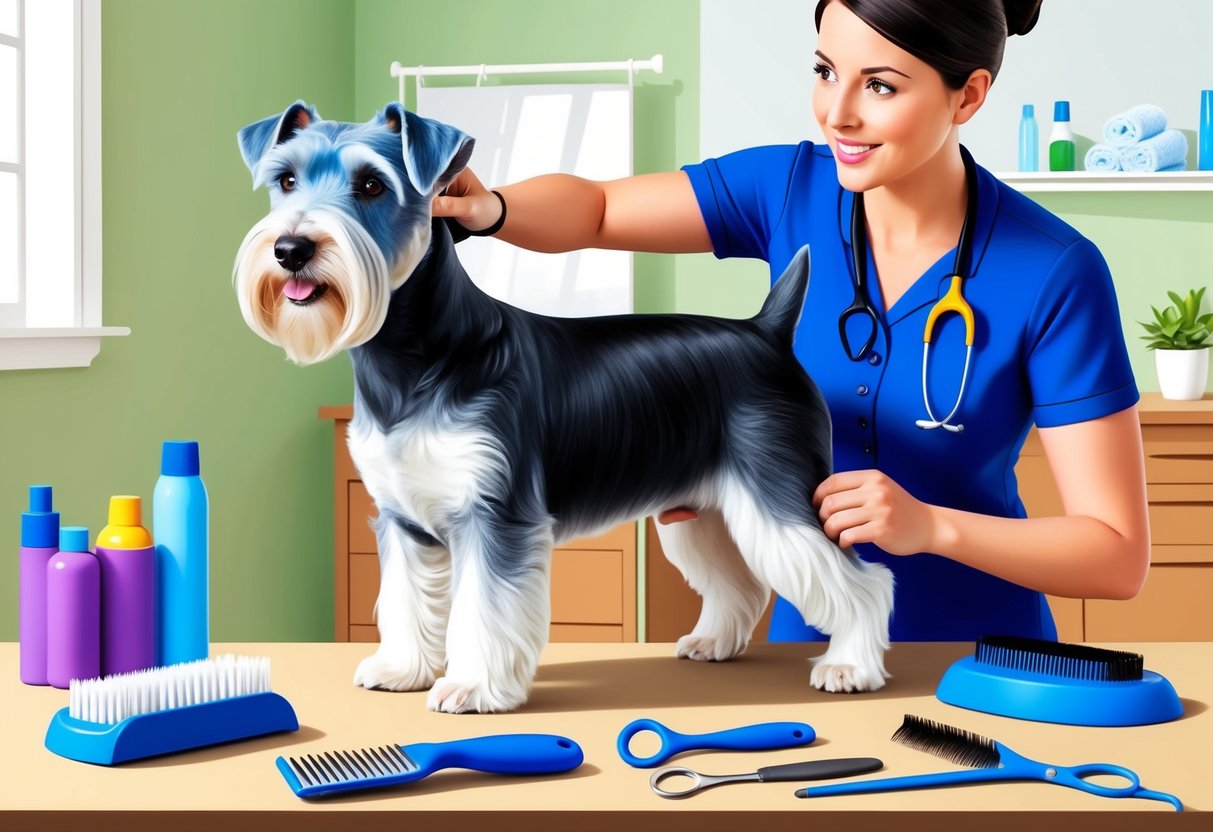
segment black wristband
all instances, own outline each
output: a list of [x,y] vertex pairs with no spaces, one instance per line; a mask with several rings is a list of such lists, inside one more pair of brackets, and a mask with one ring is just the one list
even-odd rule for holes
[[492,190],[491,193],[495,195],[500,202],[501,212],[497,221],[492,225],[484,229],[478,231],[466,230],[467,234],[480,237],[491,236],[500,231],[504,224],[506,217],[506,202],[498,190]]

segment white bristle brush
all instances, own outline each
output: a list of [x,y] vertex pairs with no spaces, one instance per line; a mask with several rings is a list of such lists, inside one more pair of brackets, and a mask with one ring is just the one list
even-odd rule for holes
[[69,687],[69,705],[54,714],[44,743],[50,751],[71,759],[107,765],[283,731],[298,730],[298,722],[292,707],[284,698],[270,690],[270,664],[268,658],[226,655],[215,658],[86,680],[71,680]]

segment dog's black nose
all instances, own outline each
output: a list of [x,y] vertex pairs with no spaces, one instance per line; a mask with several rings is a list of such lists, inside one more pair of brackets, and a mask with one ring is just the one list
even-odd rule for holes
[[299,272],[315,254],[315,243],[304,236],[282,236],[277,240],[274,248],[275,258],[282,267],[293,272]]

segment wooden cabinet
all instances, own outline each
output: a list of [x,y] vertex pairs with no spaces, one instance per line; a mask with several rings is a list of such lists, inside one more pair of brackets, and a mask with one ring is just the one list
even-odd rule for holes
[[[1192,403],[1163,400],[1158,393],[1144,393],[1138,406],[1142,427],[1152,543],[1152,565],[1145,585],[1136,598],[1126,601],[1048,597],[1061,640],[1074,642],[1161,641],[1213,641],[1213,396]],[[698,598],[663,557],[651,523],[646,541],[646,626],[648,640],[672,640],[691,631],[699,611]],[[1030,517],[1063,515],[1063,508],[1035,430],[1028,438],[1016,467],[1022,497]],[[754,640],[765,640],[769,609],[755,631]]]
[[[595,537],[568,542],[553,552],[551,641],[606,642],[637,641],[637,544],[635,523],[626,523]],[[376,540],[369,523],[376,509],[349,456],[345,437],[353,411],[350,405],[320,408],[320,417],[334,421],[334,635],[336,641],[369,642],[379,641],[373,614],[379,583],[379,569]]]

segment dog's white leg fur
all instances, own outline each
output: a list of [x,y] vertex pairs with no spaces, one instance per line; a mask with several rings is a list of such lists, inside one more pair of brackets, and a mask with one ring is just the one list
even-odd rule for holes
[[807,623],[832,636],[827,651],[814,661],[811,677],[813,686],[831,692],[849,692],[879,689],[889,675],[884,668],[884,652],[889,648],[888,629],[893,600],[893,573],[882,565],[865,563],[850,553],[845,553],[817,526],[782,523],[768,516],[741,482],[727,475],[720,491],[725,522],[750,568],[800,611]]
[[740,654],[748,644],[755,626],[769,600],[771,589],[750,570],[732,539],[719,509],[703,509],[697,518],[671,524],[655,524],[665,556],[702,597],[701,614],[691,633],[679,639],[676,652],[678,657],[702,661],[724,661]]
[[380,588],[375,610],[380,637],[379,649],[360,663],[354,676],[354,685],[395,691],[422,690],[431,686],[442,670],[449,610],[451,569],[449,555],[444,547],[423,545],[394,523],[382,516],[375,522],[380,558]]
[[[548,642],[550,619],[550,566],[553,541],[550,526],[511,531],[507,538],[498,527],[490,534],[477,519],[457,524],[458,532],[450,542],[455,573],[447,641],[447,666],[445,676],[435,681],[427,698],[428,709],[448,713],[513,711],[527,701],[541,653]],[[493,560],[485,547],[509,547],[521,554],[522,567],[513,566],[508,576],[495,575],[489,567]]]

